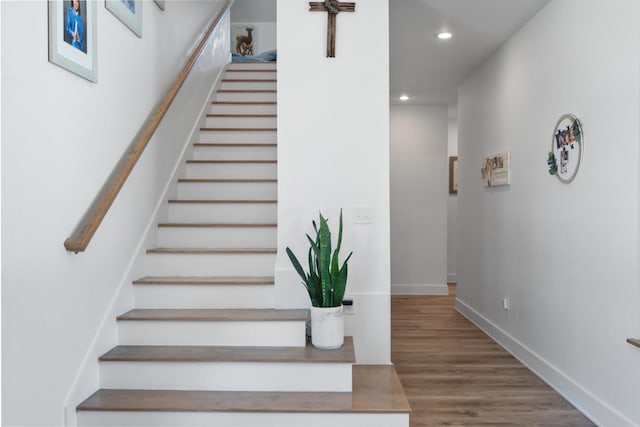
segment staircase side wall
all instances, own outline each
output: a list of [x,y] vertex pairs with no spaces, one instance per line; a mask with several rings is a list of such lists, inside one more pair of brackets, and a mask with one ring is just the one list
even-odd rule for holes
[[47,25],[30,25],[25,30],[23,22],[47,22],[47,2],[1,2],[2,37],[2,332],[3,364],[2,425],[73,425],[76,403],[98,387],[97,356],[117,342],[114,316],[132,305],[130,283],[142,270],[139,256],[146,246],[147,232],[162,213],[159,208],[182,156],[219,71],[229,57],[228,22],[222,36],[210,44],[154,137],[114,203],[85,254],[68,254],[62,244],[155,104],[161,98],[195,47],[194,42],[225,2],[169,1],[164,13],[151,2],[143,3],[143,38],[138,38],[103,7],[98,7],[98,83],[90,83],[47,61]]

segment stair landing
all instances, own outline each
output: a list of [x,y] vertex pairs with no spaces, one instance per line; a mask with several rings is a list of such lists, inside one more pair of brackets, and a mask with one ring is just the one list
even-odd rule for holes
[[98,391],[77,407],[79,413],[91,411],[109,412],[115,411],[174,412],[224,412],[295,413],[359,413],[380,414],[384,413],[409,414],[410,408],[395,370],[394,366],[372,365],[353,365],[353,393],[317,392],[296,392],[196,391],[156,390],[124,390],[102,389]]

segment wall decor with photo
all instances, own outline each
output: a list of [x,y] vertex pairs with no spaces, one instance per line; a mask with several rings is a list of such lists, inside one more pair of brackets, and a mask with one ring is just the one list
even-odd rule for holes
[[449,194],[456,195],[458,191],[458,156],[449,156]]
[[548,154],[547,164],[549,173],[556,176],[563,183],[571,183],[574,179],[579,169],[583,154],[583,132],[580,120],[574,114],[563,114],[557,122],[553,132],[551,148]]
[[142,0],[105,0],[105,7],[117,18],[135,34],[142,39]]
[[81,0],[49,0],[48,5],[48,45],[49,61],[92,82],[97,82],[97,3],[93,1]]
[[483,160],[481,171],[482,182],[485,187],[490,187],[508,185],[510,184],[510,150],[505,151],[490,155]]
[[254,56],[259,53],[258,46],[258,38],[259,34],[255,24],[233,24],[231,27],[231,35],[232,53],[243,56]]

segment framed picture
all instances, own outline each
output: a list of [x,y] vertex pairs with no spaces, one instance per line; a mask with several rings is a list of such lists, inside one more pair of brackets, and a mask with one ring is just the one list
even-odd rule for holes
[[549,162],[551,167],[550,173],[555,174],[560,181],[564,183],[569,183],[573,181],[578,171],[583,155],[583,143],[584,137],[580,120],[574,114],[563,114],[556,124],[553,135]]
[[501,186],[510,184],[510,151],[508,150],[502,152],[490,155],[483,160],[481,171],[482,180],[485,187]]
[[142,36],[142,0],[105,0],[105,7],[135,34],[141,38]]
[[154,0],[155,4],[162,10],[164,11],[165,9],[165,0]]
[[449,156],[449,194],[455,195],[458,191],[458,156]]
[[231,44],[233,53],[243,56],[254,56],[259,53],[258,46],[258,32],[256,26],[253,24],[235,24],[231,26]]
[[97,2],[84,0],[50,0],[48,3],[49,61],[92,82],[97,82]]

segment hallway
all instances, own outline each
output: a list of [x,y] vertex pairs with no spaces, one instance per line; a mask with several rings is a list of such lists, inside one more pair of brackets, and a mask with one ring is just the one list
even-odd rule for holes
[[455,286],[449,285],[450,296],[392,296],[392,359],[412,408],[411,426],[444,425],[488,426],[503,425],[587,426],[594,425],[570,404],[468,320],[454,310]]

